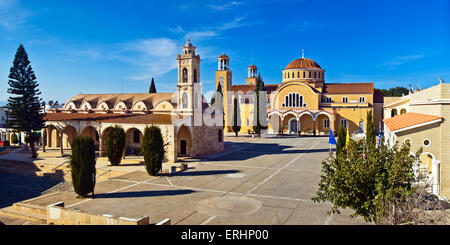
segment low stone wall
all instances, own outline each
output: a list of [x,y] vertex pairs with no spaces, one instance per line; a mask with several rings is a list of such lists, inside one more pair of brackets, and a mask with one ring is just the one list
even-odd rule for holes
[[149,225],[149,216],[139,219],[133,219],[122,217],[114,217],[111,215],[106,214],[102,215],[97,215],[85,213],[73,210],[68,210],[64,208],[64,202],[60,202],[47,206],[47,224],[62,225]]

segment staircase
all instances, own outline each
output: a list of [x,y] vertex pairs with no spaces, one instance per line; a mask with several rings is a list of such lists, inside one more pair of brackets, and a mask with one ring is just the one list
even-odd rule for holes
[[47,212],[45,207],[35,205],[26,203],[22,203],[20,202],[8,207],[1,209],[0,210],[0,215],[3,216],[15,219],[19,219],[28,221],[32,224],[46,224],[47,220],[46,219]]

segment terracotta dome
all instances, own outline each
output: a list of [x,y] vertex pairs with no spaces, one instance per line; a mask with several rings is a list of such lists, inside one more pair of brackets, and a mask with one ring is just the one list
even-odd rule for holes
[[257,69],[257,67],[256,66],[252,64],[253,65],[250,65],[248,69]]
[[218,57],[224,59],[229,59],[229,58],[225,53],[220,56]]
[[302,59],[297,59],[291,62],[285,69],[302,69],[309,68],[322,69],[316,62],[310,59],[304,58],[300,58]]

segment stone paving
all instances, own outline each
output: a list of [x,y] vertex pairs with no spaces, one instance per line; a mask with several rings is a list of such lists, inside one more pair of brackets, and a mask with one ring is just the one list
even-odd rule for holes
[[135,171],[97,183],[95,192],[96,198],[78,199],[72,191],[57,192],[31,200],[29,203],[45,206],[63,200],[67,208],[95,214],[110,214],[118,217],[137,218],[149,216],[151,224],[167,218],[171,219],[172,224],[187,225],[217,225],[221,224],[234,225],[294,225],[309,224],[313,225],[342,224],[365,224],[361,219],[348,217],[352,212],[345,210],[339,215],[326,216],[330,207],[330,203],[313,203],[310,198],[314,196],[320,178],[321,162],[329,153],[328,137],[272,137],[268,138],[226,137],[225,139],[236,151],[231,151],[226,155],[211,156],[205,159],[190,160],[188,170],[174,176],[164,176],[152,177],[147,174],[143,166],[135,166]]

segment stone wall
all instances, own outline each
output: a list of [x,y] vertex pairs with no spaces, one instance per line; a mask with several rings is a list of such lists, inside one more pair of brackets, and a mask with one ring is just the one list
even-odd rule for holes
[[111,215],[106,214],[102,215],[96,215],[73,210],[69,210],[64,208],[64,202],[60,202],[47,206],[47,224],[60,225],[149,225],[149,216],[142,218],[138,219],[134,219],[123,217],[114,217]]

